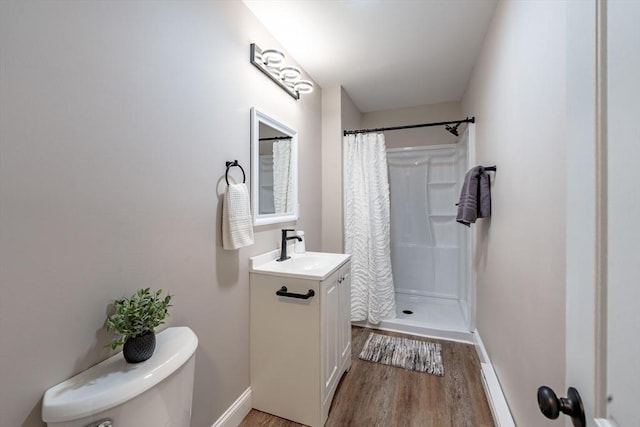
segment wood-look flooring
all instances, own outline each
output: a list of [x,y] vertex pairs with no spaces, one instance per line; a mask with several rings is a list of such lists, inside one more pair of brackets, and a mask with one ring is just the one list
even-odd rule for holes
[[[494,423],[483,389],[478,358],[473,346],[464,344],[356,327],[352,327],[352,365],[350,371],[343,376],[335,395],[325,427],[493,427]],[[442,345],[442,353],[445,373],[442,377],[360,360],[358,356],[370,332],[398,336],[408,336],[416,339],[437,342]],[[252,409],[242,422],[240,427],[298,427],[303,425]]]

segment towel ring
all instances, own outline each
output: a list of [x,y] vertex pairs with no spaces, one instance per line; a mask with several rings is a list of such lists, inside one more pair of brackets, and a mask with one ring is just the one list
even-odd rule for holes
[[247,182],[246,181],[246,177],[245,172],[241,165],[240,165],[236,159],[232,162],[229,161],[225,162],[226,166],[225,180],[228,186],[229,184],[228,177],[229,169],[232,167],[236,166],[240,168],[242,172],[243,176],[243,183]]

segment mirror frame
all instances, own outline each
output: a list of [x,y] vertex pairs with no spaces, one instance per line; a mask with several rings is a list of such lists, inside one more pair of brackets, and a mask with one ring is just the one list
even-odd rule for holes
[[[283,124],[275,119],[253,107],[251,109],[251,201],[253,213],[253,220],[254,226],[258,226],[298,220],[299,216],[298,195],[298,152],[297,148],[298,140],[298,133],[293,129]],[[292,183],[292,202],[293,210],[292,212],[268,214],[259,214],[259,129],[260,123],[267,125],[276,130],[291,137],[291,161]]]

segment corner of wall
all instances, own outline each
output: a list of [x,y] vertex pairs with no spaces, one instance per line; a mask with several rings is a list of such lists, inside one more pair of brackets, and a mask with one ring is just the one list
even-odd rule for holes
[[344,249],[343,236],[343,211],[342,168],[342,133],[344,129],[351,129],[360,127],[361,114],[345,89],[338,85],[323,89],[322,104],[322,250],[326,252],[342,253]]
[[252,391],[249,386],[234,402],[214,423],[211,427],[235,427],[239,425],[246,416],[252,410]]

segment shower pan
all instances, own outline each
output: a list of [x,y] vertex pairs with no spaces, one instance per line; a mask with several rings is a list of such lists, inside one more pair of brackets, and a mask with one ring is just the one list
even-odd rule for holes
[[472,230],[456,222],[457,204],[464,176],[469,167],[469,157],[475,157],[470,142],[470,130],[466,129],[456,144],[411,147],[387,150],[391,206],[391,257],[397,309],[397,318],[383,321],[378,325],[366,325],[378,328],[425,336],[472,343],[475,326],[475,298],[474,277],[471,266]]

